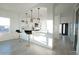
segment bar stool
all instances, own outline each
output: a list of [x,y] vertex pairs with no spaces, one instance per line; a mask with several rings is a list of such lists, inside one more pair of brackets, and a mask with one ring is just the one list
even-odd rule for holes
[[20,30],[16,30],[17,33],[19,33],[19,38],[20,40],[20,35],[21,31]]
[[30,35],[32,34],[32,30],[25,30],[25,32],[28,36],[28,43],[30,46]]

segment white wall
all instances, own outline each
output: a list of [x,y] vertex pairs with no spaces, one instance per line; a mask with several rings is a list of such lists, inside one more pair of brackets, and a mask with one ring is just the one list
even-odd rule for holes
[[[67,4],[55,4],[54,7],[54,17],[53,15],[54,18],[53,23],[54,21],[53,26],[54,26],[53,29],[54,34],[53,37],[55,42],[55,39],[60,39],[59,31],[59,27],[60,23],[68,23],[69,27],[68,25],[68,36],[70,39],[72,43],[73,41],[73,46],[74,44],[75,35],[74,32],[74,13],[73,4],[69,4],[65,3]],[[54,45],[55,48],[56,43],[53,43]]]
[[0,33],[0,41],[8,40],[13,39],[17,39],[18,37],[18,35],[15,31],[17,28],[18,30],[19,24],[18,20],[19,22],[19,16],[15,13],[11,12],[7,10],[4,10],[0,9],[0,17],[3,17],[10,18],[10,32],[6,33]]
[[59,27],[59,24],[62,23],[68,23],[69,25],[69,26],[68,33],[69,31],[68,36],[70,37],[71,41],[74,41],[73,37],[74,33],[73,34],[74,28],[73,24],[74,26],[74,21],[73,14],[74,16],[73,9],[73,4],[57,4],[59,5],[55,5],[55,8],[54,13],[55,11],[54,16],[54,33],[55,33],[54,37],[55,39],[59,39],[59,29],[58,31]]

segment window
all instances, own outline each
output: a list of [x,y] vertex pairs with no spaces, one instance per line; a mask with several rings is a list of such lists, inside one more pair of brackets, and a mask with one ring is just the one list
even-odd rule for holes
[[59,27],[59,32],[61,35],[62,31],[62,24],[60,24]]
[[7,32],[9,32],[10,24],[10,18],[0,17],[0,33]]
[[49,33],[53,33],[53,20],[47,20],[47,29]]
[[63,24],[63,34],[65,34],[65,24]]

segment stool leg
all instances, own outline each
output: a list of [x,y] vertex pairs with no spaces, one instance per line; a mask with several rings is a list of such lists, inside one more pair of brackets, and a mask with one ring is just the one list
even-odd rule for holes
[[19,35],[19,40],[20,38],[20,33]]
[[20,35],[19,33],[19,35],[19,42],[21,42],[20,38],[21,40]]
[[30,34],[29,36],[29,45],[30,43]]
[[29,47],[30,45],[30,35],[28,35],[28,43],[27,41]]

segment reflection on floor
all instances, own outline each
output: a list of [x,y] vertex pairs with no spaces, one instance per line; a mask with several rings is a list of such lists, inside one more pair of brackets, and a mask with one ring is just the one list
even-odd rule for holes
[[6,54],[13,55],[41,55],[42,53],[42,55],[46,54],[49,55],[55,52],[52,51],[52,50],[44,48],[40,46],[33,44],[33,43],[29,46],[27,46],[27,44],[25,40],[21,40],[17,39],[18,40],[12,40],[1,42],[0,43],[0,54],[3,55],[1,54],[5,55],[3,54],[8,55]]
[[35,44],[33,43],[32,42],[30,46],[27,46],[27,42],[24,40],[17,39],[15,40],[16,39],[12,40],[11,40],[0,42],[0,55],[57,55],[68,54],[66,55],[70,54],[71,55],[76,54],[71,51],[72,46],[68,43],[70,42],[68,41],[63,38],[64,39],[62,39],[55,41],[56,45],[55,49],[53,50],[46,48],[43,47]]
[[68,36],[60,36],[60,39],[55,39],[54,42],[54,49],[52,50],[56,51],[57,54],[60,55],[58,54],[65,55],[75,55],[76,53],[77,52],[73,51],[73,45]]

